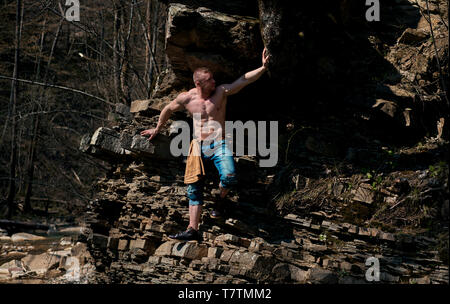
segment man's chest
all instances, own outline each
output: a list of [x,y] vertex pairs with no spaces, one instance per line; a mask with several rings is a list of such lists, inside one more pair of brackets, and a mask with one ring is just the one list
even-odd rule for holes
[[201,113],[203,117],[204,116],[214,116],[219,113],[223,110],[225,101],[222,99],[215,97],[217,98],[211,97],[213,98],[204,99],[200,99],[198,98],[190,101],[186,107],[190,113]]

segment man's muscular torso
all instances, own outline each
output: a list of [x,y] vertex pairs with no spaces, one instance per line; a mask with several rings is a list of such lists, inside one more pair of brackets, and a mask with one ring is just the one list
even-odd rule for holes
[[[224,135],[224,128],[226,109],[226,105],[227,99],[222,88],[218,86],[215,91],[207,98],[203,98],[200,96],[195,88],[185,93],[186,97],[184,105],[185,109],[194,117],[194,114],[200,115],[200,121],[194,120],[194,127],[195,137],[204,140],[213,133],[216,132],[214,139],[217,140],[221,140]],[[221,130],[214,130],[213,120],[217,122],[221,125]]]
[[198,68],[194,73],[193,77],[195,88],[180,94],[162,110],[156,128],[141,131],[142,136],[149,135],[149,141],[157,134],[173,112],[185,109],[194,117],[194,136],[202,140],[211,139],[219,140],[224,138],[224,131],[227,97],[238,93],[242,88],[255,81],[265,72],[269,57],[265,48],[262,55],[262,66],[252,71],[246,73],[232,83],[215,86],[215,81],[211,72],[206,68]]

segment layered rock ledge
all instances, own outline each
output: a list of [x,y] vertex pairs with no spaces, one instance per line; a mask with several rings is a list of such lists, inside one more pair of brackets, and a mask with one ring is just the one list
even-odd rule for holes
[[[239,180],[239,186],[232,191],[227,203],[228,211],[222,220],[211,219],[208,215],[217,193],[217,177],[214,168],[210,168],[205,191],[205,207],[202,214],[200,229],[204,240],[197,242],[181,242],[168,239],[168,235],[186,229],[188,222],[188,201],[183,177],[185,165],[183,157],[176,158],[171,156],[169,151],[170,135],[159,135],[151,143],[136,133],[143,127],[135,120],[124,128],[117,127],[112,129],[102,128],[96,131],[87,145],[81,145],[85,151],[103,159],[114,159],[111,172],[96,185],[97,198],[90,203],[90,218],[87,225],[91,230],[88,240],[90,251],[101,274],[94,280],[98,282],[117,283],[295,283],[366,283],[367,260],[372,257],[377,258],[380,264],[380,279],[382,283],[448,283],[448,266],[439,258],[436,239],[420,235],[388,231],[371,227],[364,222],[359,225],[345,221],[343,216],[346,203],[368,206],[374,202],[375,190],[363,180],[356,189],[346,189],[347,178],[331,185],[328,192],[341,207],[335,209],[324,206],[321,211],[298,214],[279,215],[269,200],[269,189],[274,186],[274,175],[271,169],[260,168],[255,157],[244,156],[235,158]],[[387,202],[397,203],[395,189],[381,190]]]

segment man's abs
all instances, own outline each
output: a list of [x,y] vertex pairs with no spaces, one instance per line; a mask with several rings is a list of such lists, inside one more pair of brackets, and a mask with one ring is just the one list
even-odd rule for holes
[[219,121],[211,118],[208,120],[204,120],[196,121],[194,118],[194,134],[196,138],[203,140],[209,139],[213,139],[219,141],[223,139],[225,134],[224,127],[224,121]]

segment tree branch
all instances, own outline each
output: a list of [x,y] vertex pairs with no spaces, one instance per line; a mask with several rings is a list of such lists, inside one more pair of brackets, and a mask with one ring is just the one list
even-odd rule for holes
[[17,81],[30,84],[33,85],[45,86],[46,87],[55,88],[69,91],[87,96],[104,102],[110,105],[115,106],[115,104],[97,96],[95,96],[86,92],[72,88],[67,87],[63,86],[45,83],[38,82],[30,80],[19,79],[7,76],[1,75],[0,74],[0,79],[5,79]]

